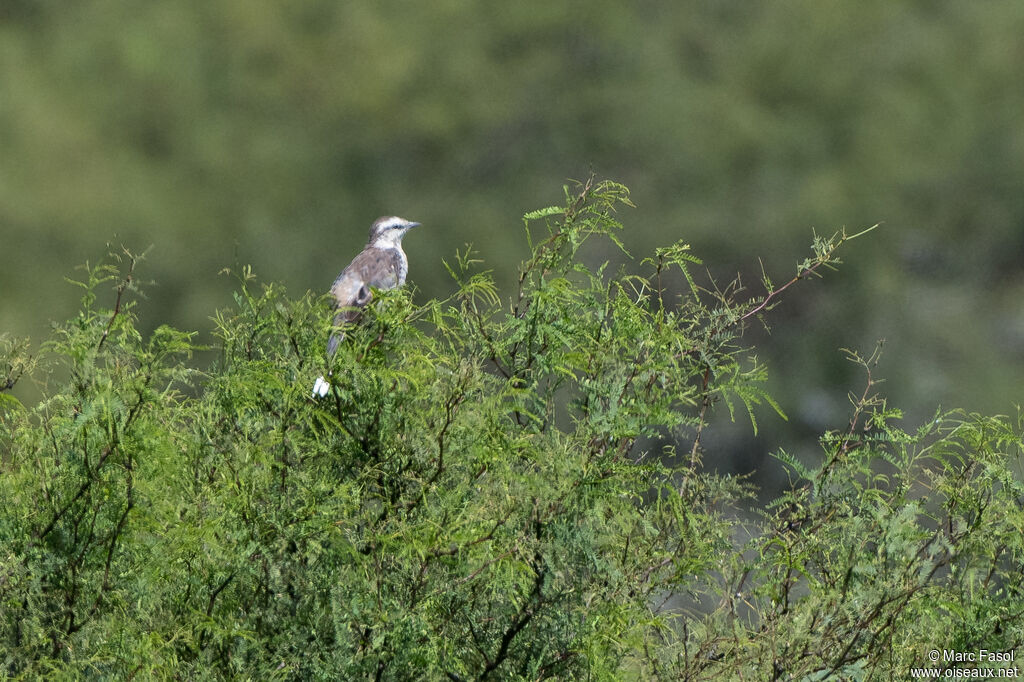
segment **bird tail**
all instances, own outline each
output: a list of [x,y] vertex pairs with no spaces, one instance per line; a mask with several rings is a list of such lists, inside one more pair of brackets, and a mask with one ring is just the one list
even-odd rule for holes
[[345,334],[343,331],[339,331],[332,334],[329,338],[327,346],[327,357],[332,357],[340,344],[345,339]]
[[[329,373],[326,379],[323,375],[318,377],[312,390],[312,395],[313,399],[322,398],[329,392],[330,388]],[[330,336],[327,346],[327,357],[333,356],[342,340],[346,337],[343,331],[339,331]]]
[[[353,302],[354,306],[347,307],[338,312],[334,319],[334,323],[337,330],[330,336],[327,345],[327,358],[333,357],[339,345],[345,338],[345,332],[337,328],[358,318],[360,308],[372,299],[372,291],[366,284],[362,284]],[[325,397],[330,389],[329,372],[327,378],[319,375],[312,390],[312,397],[316,399]]]

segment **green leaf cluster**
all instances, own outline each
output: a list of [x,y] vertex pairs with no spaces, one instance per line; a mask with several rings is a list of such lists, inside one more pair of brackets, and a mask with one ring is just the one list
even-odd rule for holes
[[[145,339],[137,330],[135,254],[86,269],[82,310],[32,357],[27,343],[5,340],[0,349],[0,637],[0,672],[13,679],[56,678],[139,679],[856,679],[901,677],[932,648],[1010,650],[1022,643],[1024,492],[1020,483],[1021,423],[947,412],[912,434],[895,425],[900,415],[874,393],[873,358],[852,357],[869,371],[847,428],[824,435],[822,461],[807,464],[779,451],[795,480],[789,493],[761,508],[745,480],[704,470],[702,435],[711,410],[742,406],[752,421],[764,405],[783,413],[762,387],[766,372],[741,341],[745,326],[768,312],[788,286],[837,263],[835,252],[849,237],[820,238],[791,281],[748,300],[739,284],[701,286],[691,270],[700,263],[683,242],[659,250],[633,274],[585,265],[581,247],[603,238],[622,249],[617,209],[631,205],[626,187],[592,180],[565,190],[565,204],[525,216],[530,252],[510,293],[502,294],[468,249],[447,266],[456,286],[449,299],[416,304],[409,289],[382,292],[330,359],[322,349],[331,329],[326,300],[307,294],[294,299],[242,268],[234,306],[214,314],[216,361],[205,371],[194,368],[195,336],[164,326]],[[9,391],[28,377],[47,393],[38,405],[24,407]],[[313,379],[329,373],[332,390],[320,401],[309,397]]]

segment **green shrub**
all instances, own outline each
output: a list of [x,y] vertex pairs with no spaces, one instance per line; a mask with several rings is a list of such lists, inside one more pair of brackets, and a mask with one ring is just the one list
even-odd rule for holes
[[[874,393],[873,358],[852,357],[869,371],[847,428],[823,436],[823,460],[808,466],[779,451],[794,480],[791,492],[758,510],[748,483],[702,469],[701,431],[716,405],[754,416],[761,405],[780,411],[763,390],[764,371],[741,343],[744,327],[769,310],[789,285],[834,264],[845,235],[820,240],[790,282],[747,301],[740,286],[701,288],[688,269],[699,262],[682,243],[660,250],[633,274],[583,266],[577,252],[588,238],[618,240],[615,208],[629,203],[625,187],[591,182],[566,195],[566,205],[526,215],[531,251],[513,292],[502,295],[467,250],[448,267],[458,286],[451,299],[415,305],[408,290],[385,291],[328,362],[323,350],[331,319],[324,300],[307,294],[294,300],[242,269],[235,307],[214,316],[217,358],[208,371],[195,370],[193,334],[161,326],[147,340],[136,330],[134,255],[86,270],[82,311],[31,357],[26,342],[4,341],[0,365],[0,553],[0,670],[13,679],[45,677],[220,679],[847,679],[903,677],[933,649],[1010,651],[1023,637],[1020,421],[944,412],[914,433],[896,427],[900,415]],[[9,393],[26,378],[39,383],[46,397],[28,408]],[[309,398],[313,378],[330,369],[334,386],[324,401]],[[99,306],[114,283],[113,308]]]

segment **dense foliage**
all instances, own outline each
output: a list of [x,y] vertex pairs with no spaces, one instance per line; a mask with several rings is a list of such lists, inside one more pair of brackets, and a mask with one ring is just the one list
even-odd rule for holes
[[[701,437],[710,412],[722,408],[742,420],[781,410],[762,390],[763,370],[742,343],[742,333],[794,284],[837,263],[835,252],[851,237],[815,238],[814,253],[787,282],[749,300],[741,287],[701,286],[690,268],[699,261],[679,242],[639,261],[639,273],[584,267],[577,256],[586,242],[603,237],[618,245],[616,207],[629,203],[625,187],[605,182],[566,191],[566,204],[526,215],[530,253],[511,292],[501,293],[469,251],[448,266],[458,288],[450,298],[414,305],[408,289],[382,293],[329,362],[322,351],[331,320],[324,301],[307,295],[295,299],[241,269],[235,306],[215,314],[218,360],[208,371],[193,368],[194,335],[162,325],[145,338],[137,329],[135,256],[86,269],[82,312],[58,328],[36,357],[25,344],[5,340],[0,357],[0,670],[13,679],[45,677],[220,679],[900,679],[932,649],[1011,651],[1024,639],[1024,486],[1020,484],[1021,423],[1006,419],[943,412],[915,432],[899,428],[900,413],[876,395],[875,357],[850,356],[868,372],[848,425],[824,435],[819,460],[807,464],[779,450],[776,461],[792,473],[792,489],[765,509],[753,504],[749,483],[704,470]],[[46,397],[36,406],[21,405],[7,390],[25,380],[41,382]],[[322,402],[309,398],[313,378],[332,369],[332,391]]]

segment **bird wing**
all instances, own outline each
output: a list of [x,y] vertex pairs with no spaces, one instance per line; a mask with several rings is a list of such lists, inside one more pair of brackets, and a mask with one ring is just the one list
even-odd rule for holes
[[[402,268],[401,254],[395,249],[384,249],[373,247],[368,247],[355,257],[335,281],[331,288],[331,293],[335,300],[335,307],[339,309],[335,317],[334,323],[337,327],[354,321],[360,316],[360,309],[369,303],[372,299],[371,287],[381,289],[392,289],[402,284],[400,273]],[[337,346],[344,337],[343,333],[335,333],[328,341],[328,354],[333,354]]]
[[382,249],[374,247],[368,247],[358,254],[339,276],[332,286],[331,291],[338,307],[362,306],[370,301],[369,288],[392,289],[402,284],[400,276],[402,261],[401,254],[395,249]]
[[401,251],[395,248],[387,248],[369,247],[359,254],[346,269],[356,271],[361,281],[371,287],[382,289],[391,289],[404,284],[403,277],[399,274],[403,271]]

